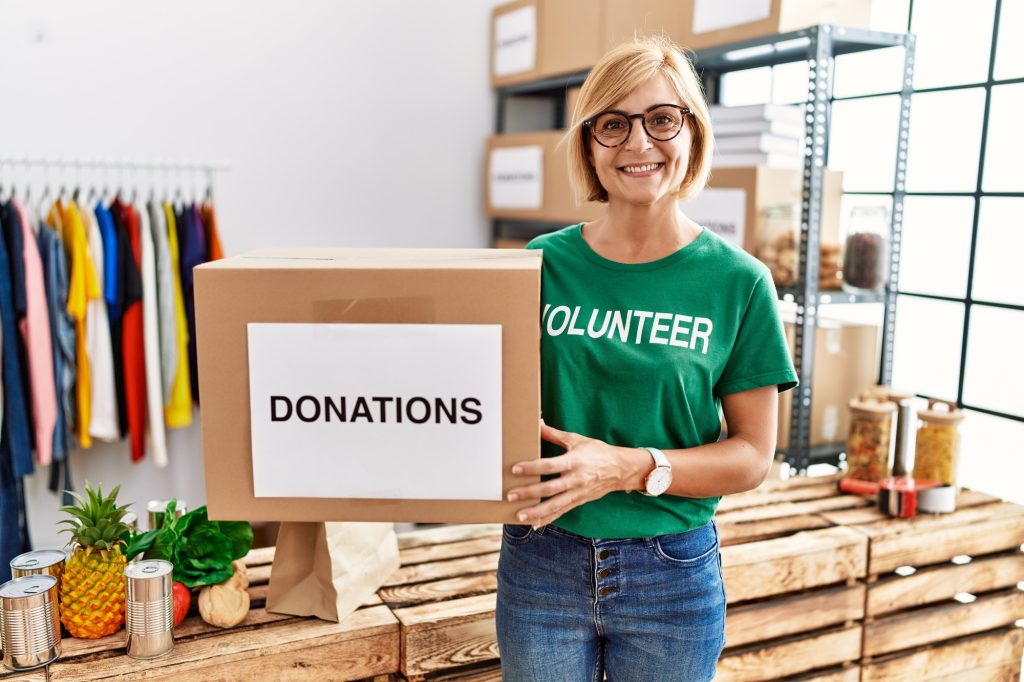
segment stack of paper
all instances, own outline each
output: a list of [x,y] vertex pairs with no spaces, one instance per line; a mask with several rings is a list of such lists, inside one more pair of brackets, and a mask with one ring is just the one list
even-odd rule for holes
[[764,104],[758,105],[727,107],[718,105],[711,107],[712,129],[716,139],[716,146],[712,167],[724,168],[762,165],[783,168],[800,168],[803,164],[804,111],[802,106]]

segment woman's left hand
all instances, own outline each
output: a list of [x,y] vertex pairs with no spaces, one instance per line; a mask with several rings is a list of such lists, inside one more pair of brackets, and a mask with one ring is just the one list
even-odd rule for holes
[[519,522],[536,528],[550,523],[568,511],[586,502],[600,498],[612,491],[633,489],[638,483],[650,461],[650,456],[640,449],[613,446],[599,440],[574,433],[558,430],[541,421],[541,439],[567,449],[563,455],[520,462],[513,466],[512,473],[516,475],[533,476],[560,474],[558,478],[510,489],[507,500],[512,501],[549,498],[539,504],[520,510],[517,515]]

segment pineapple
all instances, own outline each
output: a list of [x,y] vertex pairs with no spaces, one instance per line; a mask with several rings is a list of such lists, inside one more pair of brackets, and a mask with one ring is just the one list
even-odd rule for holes
[[123,575],[126,564],[123,537],[130,529],[122,520],[128,506],[117,507],[116,499],[120,486],[116,486],[107,497],[103,495],[101,486],[94,490],[87,483],[85,487],[85,499],[71,492],[78,504],[61,508],[70,517],[59,522],[70,525],[61,531],[71,533],[75,548],[66,561],[60,585],[60,619],[71,635],[78,638],[95,639],[114,633],[125,623],[125,583]]

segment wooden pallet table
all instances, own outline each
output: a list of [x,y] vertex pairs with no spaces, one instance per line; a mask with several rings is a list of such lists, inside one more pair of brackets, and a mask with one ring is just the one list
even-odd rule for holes
[[[322,679],[386,681],[399,667],[399,625],[391,611],[375,596],[341,624],[269,613],[264,607],[274,548],[254,549],[246,559],[250,578],[251,611],[239,626],[227,630],[208,625],[193,613],[175,632],[175,645],[171,654],[147,661],[131,659],[125,655],[125,630],[97,640],[63,639],[61,658],[49,667],[51,680],[85,681],[130,679],[220,682],[260,679],[279,681]],[[41,682],[47,678],[43,670],[14,674],[0,667],[0,681]]]
[[1014,622],[1024,618],[1024,567],[1024,508],[975,491],[965,490],[959,495],[957,511],[950,514],[923,514],[911,519],[890,519],[873,508],[822,513],[823,518],[857,531],[869,539],[863,647],[863,680],[1018,679],[1024,636]]

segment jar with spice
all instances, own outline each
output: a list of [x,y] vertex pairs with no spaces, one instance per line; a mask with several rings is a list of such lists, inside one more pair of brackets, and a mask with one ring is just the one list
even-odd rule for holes
[[849,403],[851,414],[850,431],[847,439],[846,456],[847,468],[846,477],[869,481],[878,481],[890,475],[889,459],[893,416],[897,408],[895,404],[884,399],[866,393]]
[[956,485],[960,446],[959,423],[964,419],[964,413],[951,403],[939,400],[929,400],[928,409],[919,411],[918,415],[920,424],[917,430],[914,471],[914,477],[918,479],[937,480],[949,485]]
[[856,206],[851,210],[843,263],[843,288],[853,293],[880,291],[884,289],[888,278],[888,236],[890,228],[888,209],[880,204],[868,206]]

